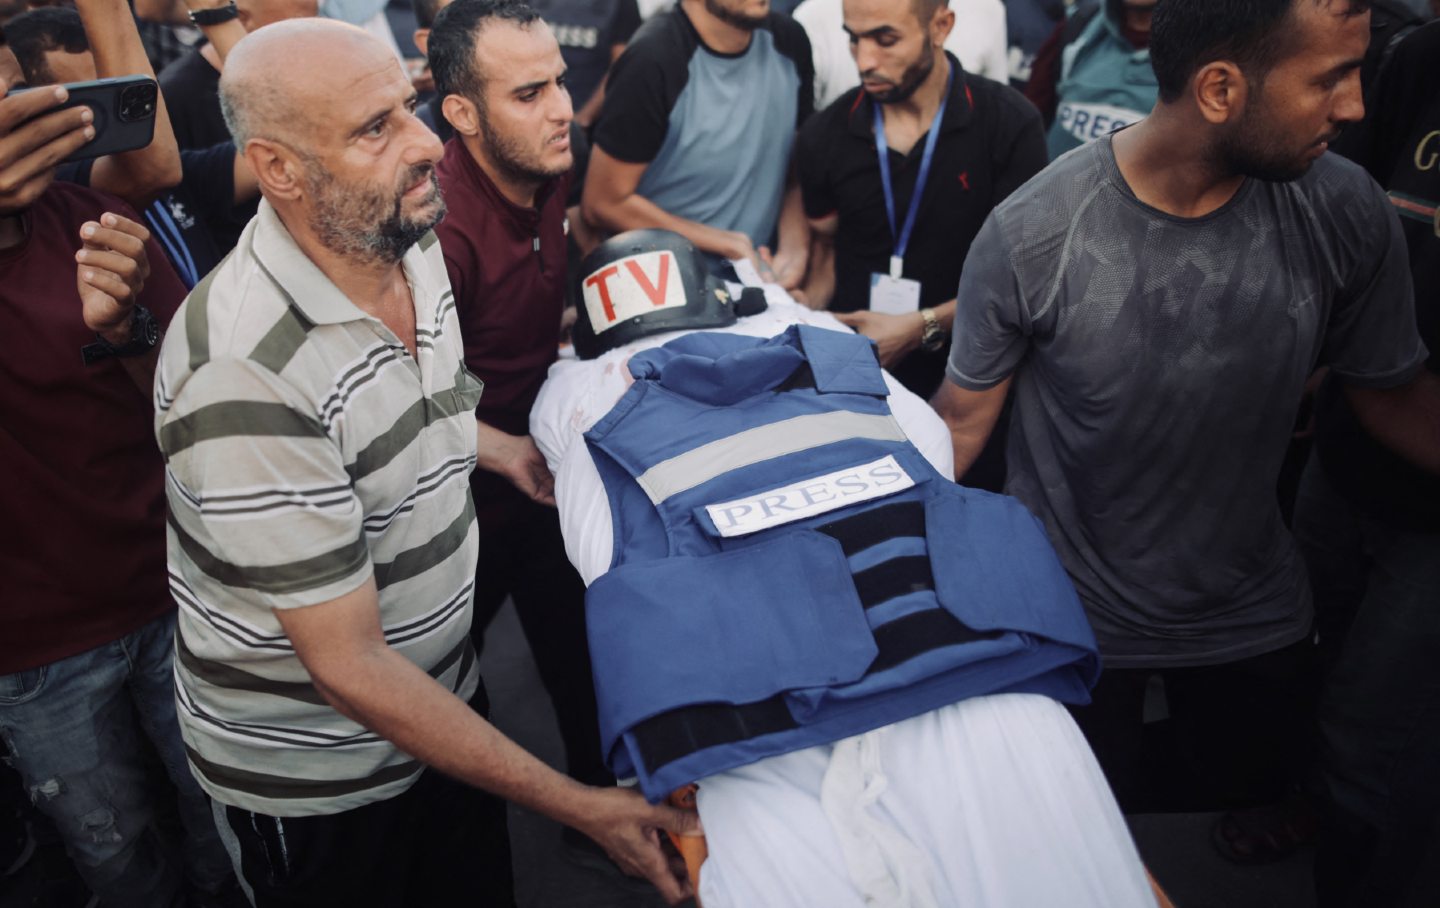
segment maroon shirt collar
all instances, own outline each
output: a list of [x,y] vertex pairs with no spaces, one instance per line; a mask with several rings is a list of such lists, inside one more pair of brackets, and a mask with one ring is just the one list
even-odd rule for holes
[[465,178],[519,234],[526,236],[534,235],[540,223],[540,213],[563,177],[554,178],[542,185],[536,195],[534,207],[524,207],[516,205],[507,198],[464,146],[458,135],[445,143],[445,157],[449,162],[451,168],[458,168]]

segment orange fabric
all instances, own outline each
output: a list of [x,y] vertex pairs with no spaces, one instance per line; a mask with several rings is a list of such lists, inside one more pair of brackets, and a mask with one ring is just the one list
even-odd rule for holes
[[[671,841],[684,860],[693,890],[697,893],[696,900],[698,906],[699,877],[700,869],[708,854],[708,846],[704,835],[683,836],[673,832],[668,832]],[[667,803],[679,809],[692,811],[696,810],[696,793],[698,786],[692,783],[674,791],[667,797]]]
[[1147,870],[1147,877],[1155,894],[1159,908],[1175,908],[1174,904],[1163,890],[1155,879]]

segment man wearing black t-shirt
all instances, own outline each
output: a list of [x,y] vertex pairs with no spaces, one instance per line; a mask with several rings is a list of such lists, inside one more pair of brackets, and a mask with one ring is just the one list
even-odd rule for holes
[[681,0],[675,9],[655,16],[641,28],[608,77],[607,99],[593,135],[594,149],[583,197],[585,220],[612,232],[653,227],[679,232],[703,251],[728,259],[750,259],[779,233],[775,272],[783,285],[796,287],[804,273],[809,240],[797,191],[787,192],[787,173],[794,131],[813,110],[813,68],[805,30],[789,18],[769,11],[769,0]]
[[[956,288],[968,246],[992,208],[1046,164],[1046,150],[1038,113],[1014,89],[966,72],[942,47],[956,19],[943,0],[846,0],[843,19],[863,82],[805,125],[797,142],[796,165],[810,226],[819,239],[817,260],[812,262],[809,302],[845,314],[840,319],[878,342],[882,363],[913,391],[927,398],[938,386],[944,374],[944,345],[954,314]],[[878,157],[875,126],[883,122],[885,161]],[[882,163],[892,185],[888,204]],[[891,275],[892,257],[900,259],[898,274]],[[933,151],[926,151],[937,120]]]
[[[1303,477],[1296,510],[1296,530],[1314,587],[1321,646],[1334,660],[1323,685],[1319,714],[1321,737],[1318,779],[1325,820],[1315,874],[1321,906],[1429,904],[1419,896],[1437,891],[1433,860],[1425,880],[1425,855],[1440,844],[1440,663],[1440,477],[1420,471],[1371,439],[1337,382],[1329,381],[1318,394],[1315,451]],[[1408,246],[1418,326],[1430,353],[1425,369],[1440,372],[1440,117],[1432,70],[1440,54],[1440,23],[1430,23],[1404,39],[1378,77],[1365,123],[1346,137],[1346,150],[1387,190]]]
[[[160,86],[169,107],[180,149],[204,149],[232,139],[221,115],[218,97],[221,59],[211,44],[205,44],[191,51],[165,68],[159,75]],[[240,21],[248,32],[285,19],[318,15],[318,0],[236,0]]]

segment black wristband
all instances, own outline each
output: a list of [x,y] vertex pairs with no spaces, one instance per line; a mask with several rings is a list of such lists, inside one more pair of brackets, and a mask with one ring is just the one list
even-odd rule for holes
[[96,342],[82,346],[82,362],[88,366],[108,358],[125,358],[144,355],[156,346],[160,335],[159,324],[145,307],[136,305],[132,311],[131,330],[131,339],[124,344],[117,346],[110,343],[97,334]]
[[236,3],[232,0],[226,6],[189,12],[189,19],[195,25],[201,27],[218,25],[238,18],[239,13]]

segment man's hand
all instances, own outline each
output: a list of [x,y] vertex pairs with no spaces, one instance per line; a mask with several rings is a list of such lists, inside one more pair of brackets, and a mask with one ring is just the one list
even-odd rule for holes
[[479,467],[507,478],[520,491],[538,503],[554,507],[554,479],[543,456],[529,436],[514,436],[479,422],[478,426],[477,445],[477,463]]
[[769,268],[773,275],[772,280],[786,290],[793,292],[803,284],[805,278],[808,259],[808,249],[788,250],[782,248],[780,252],[772,255],[768,246],[761,246],[758,251],[758,258]]
[[150,272],[145,246],[151,234],[143,225],[122,216],[107,212],[101,216],[100,222],[88,221],[81,227],[82,248],[76,252],[78,289],[82,304],[82,316],[86,326],[114,345],[119,346],[130,340],[131,314]]
[[737,231],[714,230],[716,240],[713,243],[713,251],[724,258],[732,261],[748,259],[756,263],[757,269],[764,273],[761,269],[761,263],[754,247],[748,235]]
[[659,844],[662,829],[689,836],[702,833],[697,813],[648,804],[633,790],[588,787],[561,775],[516,745],[419,667],[387,644],[382,627],[377,588],[373,574],[354,590],[329,601],[305,607],[277,609],[273,612],[321,695],[339,712],[393,742],[397,747],[439,771],[569,825],[596,840],[625,871],[648,878],[672,905],[692,894],[682,862],[671,863]]
[[585,814],[572,825],[601,845],[613,861],[630,875],[649,879],[668,903],[673,905],[694,895],[683,860],[673,859],[661,846],[661,834],[666,830],[682,835],[702,834],[698,813],[663,805],[650,805],[635,791],[622,788],[590,789],[582,809]]
[[924,333],[924,321],[918,312],[911,314],[897,315],[862,310],[848,313],[834,313],[836,319],[876,342],[881,365],[887,369],[898,363],[911,352],[919,347]]
[[48,188],[53,169],[69,155],[94,137],[93,112],[85,105],[60,111],[52,110],[69,98],[65,88],[56,86],[52,89],[37,89],[0,98],[0,215],[17,212],[27,207]]

